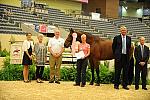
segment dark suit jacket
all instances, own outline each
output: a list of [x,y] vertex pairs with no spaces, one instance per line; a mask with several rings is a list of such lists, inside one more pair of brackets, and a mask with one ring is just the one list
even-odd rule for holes
[[144,45],[144,50],[143,59],[142,57],[141,50],[141,46],[140,45],[136,47],[135,50],[134,55],[136,60],[136,64],[139,64],[141,62],[145,62],[147,65],[147,63],[149,59],[149,48],[148,47]]
[[[122,48],[122,39],[121,35],[116,36],[114,37],[112,47],[113,53],[115,57],[115,59],[120,61],[121,60]],[[126,50],[127,55],[127,59],[129,62],[129,52],[131,48],[131,38],[128,36],[126,36],[126,48],[127,52]]]

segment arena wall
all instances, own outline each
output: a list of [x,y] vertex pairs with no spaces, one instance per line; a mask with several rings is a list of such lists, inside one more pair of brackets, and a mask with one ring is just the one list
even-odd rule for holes
[[54,8],[59,9],[63,11],[65,11],[69,9],[74,10],[81,10],[82,8],[82,3],[69,0],[35,0],[35,2],[40,3],[46,3],[50,8]]
[[[40,3],[46,3],[50,8],[54,8],[59,9],[63,11],[65,11],[69,9],[74,10],[80,10],[81,12],[82,7],[82,3],[69,0],[35,0],[35,2]],[[0,4],[12,5],[13,6],[21,7],[21,0],[12,0],[14,1],[10,0],[0,0]]]
[[97,8],[100,8],[101,12],[101,17],[107,17],[118,18],[119,6],[119,0],[89,0],[88,4],[86,6],[86,10],[85,8],[83,9],[86,13],[95,12]]
[[106,17],[117,18],[118,18],[119,8],[119,0],[106,0]]
[[0,4],[4,4],[9,5],[20,7],[21,5],[21,0],[0,0]]
[[[100,0],[102,1],[96,0],[89,0],[88,5],[87,3],[86,9],[84,9],[86,13],[94,12],[96,11],[96,8],[100,8],[101,10],[101,16],[105,16],[106,10],[106,0]],[[100,2],[100,3],[99,4],[99,2]],[[86,12],[86,11],[87,11],[88,12]]]

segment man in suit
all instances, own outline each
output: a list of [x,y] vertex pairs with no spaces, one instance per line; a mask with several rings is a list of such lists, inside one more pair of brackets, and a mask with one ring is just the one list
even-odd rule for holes
[[139,88],[140,73],[141,73],[142,85],[142,89],[147,90],[146,86],[146,82],[147,70],[147,63],[149,59],[149,48],[148,47],[144,45],[145,39],[146,38],[142,37],[140,39],[140,45],[135,48],[135,52],[134,53],[136,61],[135,70],[135,90],[138,90]]
[[117,36],[114,37],[112,46],[114,57],[115,55],[115,76],[114,89],[119,89],[120,79],[120,75],[123,68],[123,77],[122,84],[124,89],[129,90],[128,86],[127,88],[128,82],[128,72],[129,60],[130,56],[129,58],[129,52],[131,48],[131,38],[125,34],[127,34],[127,28],[125,26],[121,26],[120,28],[121,34]]

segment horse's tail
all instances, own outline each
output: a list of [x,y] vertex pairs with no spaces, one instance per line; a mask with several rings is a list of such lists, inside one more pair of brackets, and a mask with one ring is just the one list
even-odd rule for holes
[[130,60],[132,58],[134,51],[134,45],[132,45],[130,51]]

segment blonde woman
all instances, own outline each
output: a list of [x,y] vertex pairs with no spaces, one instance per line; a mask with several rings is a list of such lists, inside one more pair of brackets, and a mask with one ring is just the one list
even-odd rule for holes
[[32,34],[30,33],[28,33],[26,34],[27,40],[24,41],[23,44],[22,48],[24,53],[23,55],[23,59],[22,64],[24,67],[23,72],[24,82],[26,83],[30,82],[28,78],[29,70],[29,65],[32,65],[32,53],[34,45],[33,44],[32,37],[31,39]]
[[44,38],[43,34],[40,34],[36,37],[38,38],[38,42],[36,44],[35,42],[34,49],[36,60],[36,75],[37,83],[43,83],[42,79],[41,81],[43,73],[44,69],[44,66],[47,59],[47,48],[45,44],[43,42],[43,36]]
[[87,42],[86,44],[86,35],[84,34],[82,35],[81,36],[81,44],[80,42],[78,52],[83,51],[84,55],[83,53],[84,57],[81,57],[81,58],[77,60],[77,70],[76,83],[75,82],[74,86],[80,86],[80,84],[82,88],[83,87],[86,85],[86,70],[88,63],[88,59],[87,58],[90,54],[90,46]]

